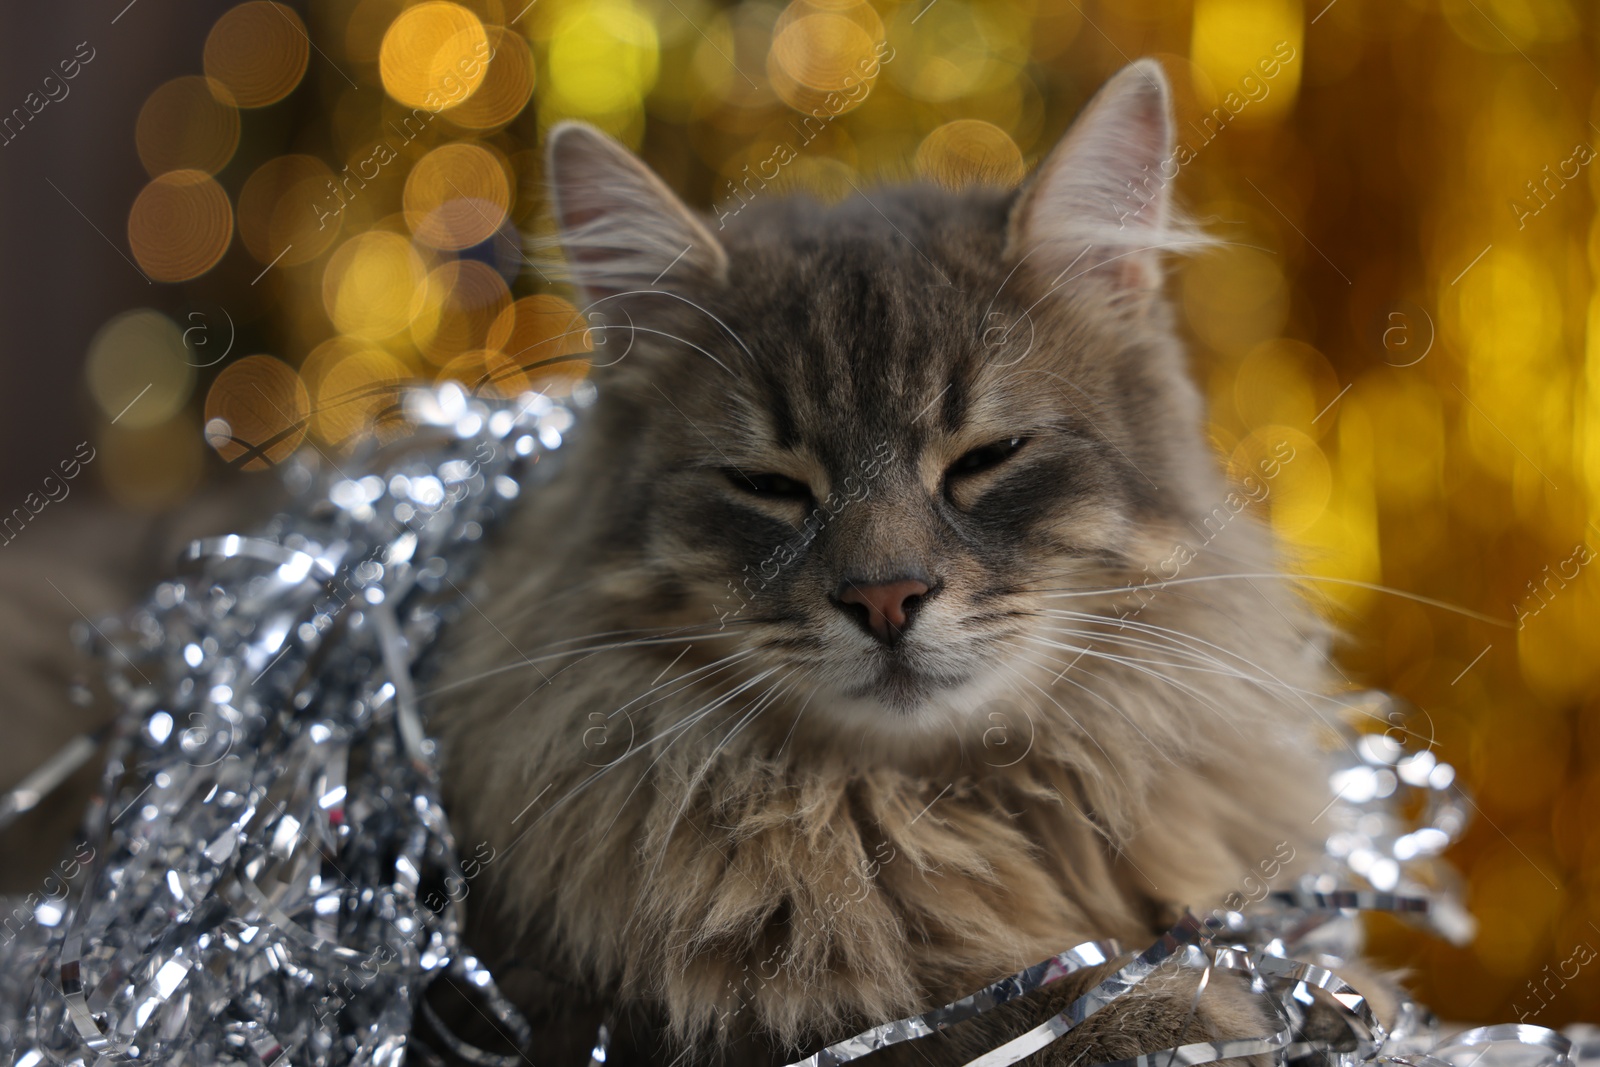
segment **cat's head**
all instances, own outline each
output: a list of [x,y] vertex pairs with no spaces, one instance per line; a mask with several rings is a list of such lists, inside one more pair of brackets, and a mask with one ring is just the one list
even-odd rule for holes
[[1169,88],[1158,64],[1142,60],[1114,76],[1020,189],[874,186],[829,207],[750,182],[710,223],[687,210],[663,182],[625,149],[588,127],[566,124],[551,133],[548,171],[564,250],[595,330],[600,435],[611,507],[601,541],[640,564],[634,626],[673,625],[722,636],[750,654],[747,664],[816,694],[811,706],[903,725],[960,712],[1059,654],[1029,641],[1050,630],[1050,592],[1125,587],[1173,546],[1173,531],[1206,512],[1222,487],[1201,432],[1201,411],[1160,291],[1163,254],[1199,240],[1174,219]]

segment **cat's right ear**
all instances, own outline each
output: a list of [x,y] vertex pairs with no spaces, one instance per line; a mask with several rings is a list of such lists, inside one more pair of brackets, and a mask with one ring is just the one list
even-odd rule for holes
[[551,129],[547,141],[547,173],[556,223],[573,279],[591,304],[625,293],[672,288],[690,278],[702,284],[719,285],[727,282],[728,256],[708,227],[679,199],[662,180],[624,146],[588,124],[565,121]]
[[1106,283],[1119,297],[1148,292],[1161,284],[1161,258],[1164,253],[1194,250],[1211,242],[1179,216],[1172,203],[1171,184],[1178,171],[1173,146],[1171,91],[1160,64],[1145,58],[1123,68],[1103,86],[1027,182],[1011,214],[1008,252],[1018,258],[1032,257],[1035,264],[1058,279],[1087,278],[1086,284]]

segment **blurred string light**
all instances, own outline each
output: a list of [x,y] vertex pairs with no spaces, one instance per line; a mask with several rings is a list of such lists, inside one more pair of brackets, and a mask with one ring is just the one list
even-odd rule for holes
[[140,111],[136,128],[136,142],[140,158],[147,172],[153,177],[172,170],[192,169],[215,175],[232,159],[240,140],[240,119],[230,92],[221,82],[198,76],[185,76],[171,80],[152,93]]
[[[252,334],[221,365],[198,367],[186,318],[139,308],[108,321],[92,344],[86,376],[100,425],[98,473],[124,502],[158,508],[195,488],[208,450],[238,466],[266,467],[308,442],[330,455],[390,411],[404,381],[446,377],[493,394],[568,388],[585,373],[593,338],[570,292],[550,286],[519,234],[547,235],[538,132],[563,118],[593,121],[638,149],[676,187],[721,213],[790,188],[833,199],[882,179],[1014,183],[1048,148],[1086,96],[1129,55],[1158,54],[1175,82],[1178,195],[1226,244],[1177,270],[1170,286],[1209,399],[1213,445],[1300,570],[1319,577],[1317,601],[1356,632],[1339,663],[1352,680],[1397,690],[1427,711],[1406,729],[1463,767],[1485,816],[1458,851],[1484,934],[1463,951],[1378,929],[1381,944],[1416,971],[1423,999],[1453,1018],[1504,1019],[1530,1002],[1529,985],[1582,941],[1600,946],[1600,676],[1591,623],[1600,611],[1600,562],[1562,579],[1578,541],[1600,548],[1600,398],[1598,165],[1546,177],[1595,140],[1594,61],[1581,50],[1600,16],[1567,0],[1325,1],[783,0],[330,0],[299,13],[282,3],[242,2],[216,19],[194,70],[152,91],[133,134],[150,181],[129,210],[129,246],[151,279],[203,283]],[[1373,592],[1361,582],[1403,587],[1525,625],[1508,632]],[[1533,1022],[1560,1023],[1600,1000],[1600,968],[1571,979]]]
[[460,97],[462,102],[473,94],[486,78],[489,52],[489,35],[476,15],[460,5],[442,0],[431,0],[403,10],[385,32],[379,52],[379,68],[384,90],[399,103],[415,108],[437,109],[440,101]]
[[1006,186],[1018,184],[1024,176],[1025,166],[1021,150],[1003,129],[983,119],[959,119],[942,125],[929,132],[917,149],[915,163],[918,172],[929,179],[952,187],[975,182]]
[[418,240],[436,249],[458,251],[484,242],[497,231],[510,208],[510,184],[505,167],[492,151],[479,144],[462,142],[444,145],[430,152],[414,166],[405,182],[403,201],[406,224]]
[[204,45],[204,67],[206,75],[227,89],[228,97],[224,102],[247,108],[259,108],[281,101],[299,84],[307,69],[310,56],[310,41],[304,23],[293,9],[270,0],[253,0],[230,9],[216,22]]
[[247,470],[268,467],[291,453],[304,437],[310,406],[307,388],[294,369],[270,355],[251,355],[230,363],[213,382],[205,403],[205,433],[208,441],[220,455]]
[[154,280],[172,282],[190,280],[208,271],[220,261],[233,237],[232,205],[224,189],[204,171],[195,170],[168,171],[150,182],[137,197],[130,212],[128,231],[129,244],[141,268]]
[[249,254],[261,265],[273,264],[290,267],[309,262],[325,253],[341,232],[340,212],[329,209],[330,198],[336,208],[339,201],[329,193],[336,179],[331,168],[321,160],[310,155],[297,154],[274,157],[261,164],[243,183],[237,198],[239,236]]
[[181,332],[168,317],[151,309],[138,309],[120,314],[102,326],[91,342],[86,367],[87,385],[104,418],[129,429],[150,427],[166,422],[189,401],[197,375],[188,360]]

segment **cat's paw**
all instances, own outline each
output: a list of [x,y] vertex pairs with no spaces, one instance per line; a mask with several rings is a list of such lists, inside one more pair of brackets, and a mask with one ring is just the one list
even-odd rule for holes
[[[1264,999],[1250,993],[1247,981],[1230,974],[1215,973],[1197,999],[1198,972],[1163,969],[1147,978],[1135,989],[1100,1009],[1049,1045],[1021,1061],[1028,1067],[1083,1067],[1120,1061],[1186,1044],[1265,1037],[1280,1031],[1281,1025]],[[1131,956],[1106,965],[1080,972],[927,1040],[914,1056],[884,1059],[885,1063],[961,1065],[1010,1041],[1065,1011],[1074,1001],[1125,966]],[[1268,1067],[1271,1056],[1239,1057],[1234,1063]]]
[[[1230,975],[1214,974],[1205,989],[1197,994],[1197,975],[1191,972],[1154,975],[1128,994],[1101,1009],[1047,1047],[1023,1062],[1030,1067],[1082,1067],[1125,1060],[1187,1044],[1269,1037],[1283,1026],[1262,998],[1251,993],[1245,980]],[[1061,1012],[1075,999],[1080,990],[1063,990],[1043,998],[1051,1015]],[[1229,1061],[1254,1067],[1268,1067],[1270,1055],[1256,1055]]]

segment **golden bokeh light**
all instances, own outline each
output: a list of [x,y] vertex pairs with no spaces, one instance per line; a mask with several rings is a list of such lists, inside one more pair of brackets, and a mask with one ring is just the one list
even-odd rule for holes
[[223,85],[239,107],[256,108],[276,103],[295,89],[307,70],[311,43],[304,24],[295,10],[271,0],[250,0],[227,11],[212,28],[204,47],[204,67],[206,75]]
[[222,459],[245,470],[260,469],[274,465],[290,455],[306,435],[311,404],[307,388],[294,369],[274,356],[250,355],[229,364],[215,379],[204,402],[205,438]]
[[466,141],[439,146],[414,166],[405,184],[403,199],[406,223],[416,238],[437,249],[461,250],[488,240],[505,220],[511,204],[511,185],[501,161],[484,146]]
[[148,428],[166,422],[188,402],[197,375],[179,327],[167,316],[152,309],[135,309],[118,315],[101,327],[90,344],[86,366],[88,389],[107,420],[126,429]]
[[[1339,392],[1341,387],[1336,373],[1323,355],[1309,345],[1288,339],[1274,338],[1249,351],[1233,371],[1233,402],[1244,425],[1253,428],[1275,423],[1299,426],[1313,426],[1313,419]],[[1327,427],[1321,426],[1317,432],[1325,432]]]
[[590,367],[587,359],[574,357],[592,351],[593,338],[582,315],[570,301],[551,293],[520,298],[501,313],[488,334],[512,364],[521,369],[527,381],[540,388],[564,383],[563,389],[586,376]]
[[307,155],[290,155],[273,158],[259,166],[244,183],[238,195],[238,227],[241,240],[252,257],[262,264],[293,266],[308,262],[327,250],[340,234],[342,203],[332,170],[318,158]]
[[490,58],[489,37],[480,19],[464,6],[444,0],[431,0],[405,9],[388,27],[379,50],[379,69],[384,89],[395,101],[412,108],[438,112],[461,104],[473,95],[485,79]]
[[915,163],[918,173],[931,180],[953,188],[969,184],[1014,185],[1021,181],[1026,169],[1021,151],[1008,133],[994,124],[980,119],[960,119],[942,125],[930,132],[917,149]]
[[410,367],[385,351],[340,340],[325,352],[315,381],[313,430],[317,438],[331,445],[338,446],[357,440],[397,406],[402,385],[417,379]]
[[1287,320],[1289,298],[1280,263],[1272,256],[1253,248],[1231,247],[1206,254],[1207,270],[1186,271],[1183,280],[1182,299],[1189,323],[1206,344],[1221,353],[1241,356],[1253,347],[1278,335]]
[[1302,67],[1302,7],[1296,0],[1195,0],[1191,50],[1192,61],[1209,78],[1212,99],[1205,104],[1222,109],[1216,119],[1254,124],[1266,123],[1285,115],[1294,105]]
[[900,5],[891,20],[888,40],[894,58],[884,64],[890,80],[915,99],[937,104],[949,103],[992,88],[1013,78],[1027,58],[1026,28],[1021,11],[1011,5],[941,0],[923,10],[911,5]]
[[487,346],[498,347],[489,337],[490,329],[513,300],[504,281],[492,267],[480,261],[448,261],[434,269],[428,277],[423,308],[411,326],[412,338],[419,351],[434,364],[441,364],[466,351]]
[[322,293],[325,310],[337,329],[350,336],[368,340],[381,340],[406,329],[422,309],[427,271],[421,256],[403,236],[385,231],[370,231],[349,239],[334,252],[324,271]]
[[641,107],[645,95],[655,84],[659,70],[659,40],[652,19],[637,5],[629,0],[595,0],[566,8],[558,18],[551,35],[546,62],[549,84],[562,110],[571,115],[600,116],[633,111]]
[[226,252],[233,235],[233,210],[226,192],[211,176],[200,170],[180,170],[161,175],[146,185],[134,202],[129,216],[128,235],[131,249],[142,270],[154,281],[178,282],[194,278],[213,268]]
[[138,153],[147,173],[154,177],[172,170],[192,169],[215,175],[232,159],[240,140],[240,121],[229,90],[218,81],[200,76],[183,76],[167,82],[152,93],[139,112],[135,136]]
[[535,60],[527,42],[519,34],[497,26],[487,27],[492,58],[482,82],[466,100],[450,110],[448,116],[452,123],[468,129],[484,131],[498,128],[512,121],[527,105],[532,96],[536,81]]
[[861,105],[872,91],[881,63],[884,28],[875,11],[865,3],[817,3],[813,0],[796,0],[779,18],[769,53],[767,69],[773,88],[787,105],[806,114],[839,116]]

